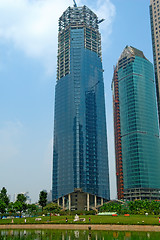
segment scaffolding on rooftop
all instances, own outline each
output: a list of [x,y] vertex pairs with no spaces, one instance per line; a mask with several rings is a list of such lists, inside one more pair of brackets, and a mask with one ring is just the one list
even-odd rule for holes
[[88,8],[89,7],[84,6],[82,7],[68,7],[67,9],[62,15],[59,20],[59,32],[63,31],[66,27],[70,26],[74,27],[87,25],[94,28],[98,30],[98,23],[99,23],[97,15]]

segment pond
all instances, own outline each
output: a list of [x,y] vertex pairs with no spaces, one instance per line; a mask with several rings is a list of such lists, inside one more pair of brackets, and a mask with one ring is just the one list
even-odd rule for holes
[[160,238],[160,233],[158,232],[133,232],[113,231],[94,231],[74,230],[0,230],[0,239],[3,240],[11,240],[9,239],[16,240],[33,240],[31,239],[38,240],[78,240],[76,239],[83,240],[159,240]]

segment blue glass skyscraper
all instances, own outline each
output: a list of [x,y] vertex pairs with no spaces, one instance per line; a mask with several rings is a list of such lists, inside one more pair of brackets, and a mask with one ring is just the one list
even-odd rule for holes
[[147,60],[144,55],[143,52],[133,47],[127,46],[122,53],[118,61],[114,74],[112,87],[113,89],[114,116],[115,138],[116,164],[117,182],[118,197],[128,200],[143,199],[160,199],[160,179],[159,175],[160,171],[160,160],[159,162],[160,147],[157,106],[156,97],[154,76],[152,63]]
[[[88,209],[92,199],[94,198],[94,205],[96,205],[99,197],[102,199],[110,199],[109,182],[108,155],[107,146],[106,120],[105,111],[104,88],[101,49],[101,38],[98,25],[100,22],[95,14],[87,6],[79,7],[69,7],[62,15],[59,20],[58,47],[57,70],[57,78],[55,94],[55,108],[54,131],[53,164],[53,180],[52,187],[53,201],[57,200],[59,204],[62,203],[70,209],[81,209],[78,206],[79,196],[83,195],[84,203],[84,208]],[[82,194],[78,195],[77,190]]]

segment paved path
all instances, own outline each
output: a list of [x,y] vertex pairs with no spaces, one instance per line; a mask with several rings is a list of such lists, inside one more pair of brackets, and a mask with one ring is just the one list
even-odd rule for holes
[[139,231],[156,232],[160,232],[160,226],[142,225],[106,225],[90,224],[92,225],[86,224],[83,225],[79,224],[24,224],[20,225],[16,224],[7,224],[5,225],[0,225],[0,229],[66,229],[87,230],[91,228],[91,230],[98,230],[117,231]]

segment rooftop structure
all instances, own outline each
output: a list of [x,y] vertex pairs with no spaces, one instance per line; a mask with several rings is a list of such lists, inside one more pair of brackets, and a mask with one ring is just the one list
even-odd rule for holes
[[62,15],[59,20],[59,24],[58,45],[58,49],[57,70],[57,80],[68,74],[70,74],[70,62],[71,38],[71,30],[77,29],[84,29],[84,40],[83,44],[86,49],[93,51],[99,55],[97,56],[101,58],[101,37],[98,28],[98,22],[99,22],[97,17],[88,7],[84,6],[82,7],[68,7],[68,8]]

